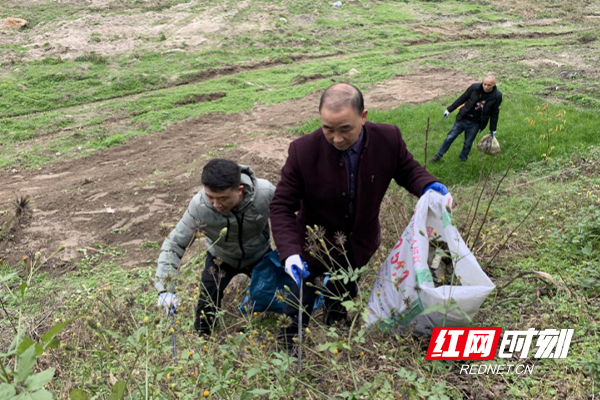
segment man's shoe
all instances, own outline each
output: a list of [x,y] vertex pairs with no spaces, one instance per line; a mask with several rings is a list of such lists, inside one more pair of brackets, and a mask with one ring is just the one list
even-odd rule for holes
[[440,156],[436,154],[435,156],[434,154],[434,156],[430,158],[430,161],[434,163],[440,160],[441,158],[441,156]]

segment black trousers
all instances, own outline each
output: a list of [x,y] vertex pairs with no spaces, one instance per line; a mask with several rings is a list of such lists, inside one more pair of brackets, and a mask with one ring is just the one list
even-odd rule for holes
[[[254,268],[259,264],[263,257],[261,257],[247,267],[239,268],[229,265],[223,262],[219,263],[215,263],[215,257],[209,252],[207,252],[205,267],[202,273],[200,287],[200,293],[198,303],[196,309],[196,315],[194,327],[199,333],[210,335],[215,321],[215,316],[217,309],[221,307],[221,303],[224,291],[234,277],[239,274],[242,273],[250,277]],[[270,248],[265,254],[271,251]]]
[[[325,324],[332,325],[338,322],[345,323],[347,319],[347,312],[342,302],[355,298],[358,294],[358,286],[356,281],[344,284],[342,280],[329,280],[324,290],[320,287],[318,288],[314,286],[316,280],[323,281],[322,279],[326,271],[322,265],[312,267],[308,264],[309,270],[311,273],[309,277],[303,280],[303,288],[302,307],[304,311],[302,317],[303,330],[308,324],[310,314],[312,313],[317,290],[322,291],[325,299],[324,306]],[[279,339],[289,350],[293,343],[293,338],[297,336],[298,332],[298,321],[299,307],[298,303],[299,295],[299,288],[297,284],[290,288],[291,293],[284,309],[284,312],[292,321],[290,326],[281,328]],[[311,283],[310,287],[307,283]]]

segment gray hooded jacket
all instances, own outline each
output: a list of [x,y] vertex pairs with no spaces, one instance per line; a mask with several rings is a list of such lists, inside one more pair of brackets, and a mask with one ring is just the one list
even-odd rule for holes
[[[155,287],[160,292],[166,291],[175,292],[176,280],[178,273],[178,268],[186,248],[197,231],[201,231],[204,235],[208,251],[214,256],[231,266],[241,268],[251,264],[263,256],[270,246],[270,235],[268,219],[269,215],[269,205],[273,196],[275,188],[269,181],[262,179],[257,179],[250,167],[241,165],[241,183],[243,187],[244,199],[238,211],[221,214],[212,206],[203,189],[193,197],[184,215],[175,228],[163,242],[158,260]],[[223,228],[227,228],[226,233],[220,237]]]

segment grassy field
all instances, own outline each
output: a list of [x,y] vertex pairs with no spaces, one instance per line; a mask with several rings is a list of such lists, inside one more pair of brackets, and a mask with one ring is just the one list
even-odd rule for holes
[[[0,251],[0,399],[17,398],[11,387],[33,399],[198,399],[395,399],[399,398],[454,399],[592,399],[599,395],[600,363],[597,317],[600,313],[600,154],[598,146],[600,75],[599,6],[594,2],[524,1],[381,1],[351,0],[334,9],[328,1],[96,0],[87,3],[7,0],[0,15],[26,18],[30,24],[22,31],[0,30],[0,172],[9,184],[2,193]],[[156,296],[152,283],[161,236],[155,227],[165,219],[172,225],[179,218],[203,160],[217,155],[244,156],[244,146],[274,140],[288,141],[319,127],[318,115],[302,108],[332,82],[350,82],[369,94],[395,79],[419,76],[424,71],[454,71],[477,80],[492,72],[504,96],[497,135],[503,149],[493,165],[474,148],[467,164],[457,161],[462,139],[458,139],[442,161],[427,168],[449,186],[454,198],[456,223],[496,288],[482,307],[473,325],[521,329],[534,328],[576,329],[567,360],[509,360],[536,367],[531,375],[459,375],[460,363],[424,361],[428,340],[364,327],[361,315],[378,271],[412,212],[415,201],[393,185],[382,208],[382,245],[360,278],[361,297],[352,305],[353,328],[324,326],[318,312],[305,335],[303,371],[297,373],[296,360],[278,351],[275,338],[285,319],[269,314],[239,316],[237,309],[246,288],[241,281],[228,290],[216,332],[210,339],[198,338],[191,327],[205,247],[194,245],[178,282],[181,304],[177,318],[171,321],[155,308]],[[35,240],[36,226],[69,221],[86,210],[100,220],[86,196],[104,196],[136,160],[109,156],[123,148],[147,154],[150,144],[165,142],[171,134],[178,142],[164,144],[166,160],[173,146],[188,146],[193,155],[160,164],[155,158],[142,162],[149,165],[113,191],[125,203],[159,194],[173,200],[168,216],[153,216],[137,225],[90,222],[76,247],[51,255],[56,248]],[[446,92],[430,100],[370,109],[369,121],[398,124],[413,155],[423,163],[427,117],[431,119],[427,156],[433,155],[452,125],[454,115],[442,121],[443,111],[461,92]],[[11,236],[7,235],[18,179],[23,179],[22,191],[32,193],[33,212]],[[89,170],[113,162],[120,166],[102,176],[105,186],[87,186]],[[77,175],[75,186],[54,188],[43,170]],[[268,159],[251,166],[262,174],[276,174],[282,160]],[[297,116],[284,124],[267,118],[280,109]],[[474,217],[471,207],[481,192],[481,203]],[[217,138],[208,137],[208,129],[221,129]],[[78,175],[87,158],[93,166]],[[48,204],[60,209],[54,220]],[[242,130],[251,120],[257,131]],[[173,357],[172,337],[176,337],[177,355]],[[103,210],[114,203],[99,201]],[[482,179],[491,172],[482,192]]]

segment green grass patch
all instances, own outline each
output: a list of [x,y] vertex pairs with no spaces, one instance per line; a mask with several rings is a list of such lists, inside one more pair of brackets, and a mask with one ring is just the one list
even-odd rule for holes
[[[40,160],[41,154],[70,153],[55,143],[38,149],[38,153],[28,155],[29,148],[15,160],[15,150],[7,147],[57,130],[77,128],[77,134],[68,134],[85,150],[119,143],[121,139],[106,139],[114,134],[129,136],[154,132],[169,124],[191,119],[207,113],[230,113],[250,109],[255,102],[270,104],[298,98],[324,88],[332,81],[347,81],[363,87],[370,84],[387,80],[399,72],[406,73],[418,66],[459,69],[478,78],[485,71],[492,71],[498,76],[502,89],[508,96],[524,94],[550,96],[583,107],[595,108],[600,90],[582,79],[568,80],[553,69],[532,70],[529,66],[511,60],[524,58],[531,50],[558,53],[564,51],[554,38],[483,40],[467,40],[419,45],[406,45],[421,40],[439,41],[441,35],[425,35],[411,29],[411,24],[423,16],[453,16],[459,21],[501,21],[514,18],[509,9],[479,4],[456,2],[402,2],[388,1],[373,5],[363,2],[348,4],[336,9],[330,5],[302,1],[293,3],[281,2],[279,9],[268,12],[275,22],[289,10],[288,22],[275,29],[248,35],[227,35],[217,32],[212,38],[222,42],[222,47],[187,53],[165,53],[138,51],[126,57],[107,57],[91,52],[70,61],[53,58],[17,64],[7,69],[1,78],[0,115],[0,144],[5,145],[0,164],[6,166],[23,159]],[[106,132],[99,140],[96,127],[115,113],[129,125],[124,132]],[[180,107],[178,103],[187,96],[210,94],[224,91],[227,96],[219,100]],[[242,8],[235,18],[241,21],[250,20],[262,2]],[[452,55],[465,47],[480,52],[477,62]],[[134,11],[143,6],[159,6],[158,3],[144,4],[135,1],[127,3]],[[321,80],[303,82],[302,77],[323,75]],[[299,23],[299,17],[310,18],[318,23]],[[346,72],[354,68],[360,73],[349,77]],[[87,112],[73,108],[87,104]],[[231,4],[219,4],[224,8],[235,6]],[[579,43],[580,37],[573,36],[574,43]],[[506,57],[498,62],[498,53]],[[345,35],[337,34],[341,26]],[[553,91],[558,85],[565,90]],[[161,1],[162,6],[174,3]],[[326,58],[310,59],[328,54]],[[99,101],[108,103],[90,104]],[[501,125],[506,122],[503,115]]]
[[[114,77],[105,82],[102,75],[112,73],[114,63],[72,62],[38,62],[30,64],[27,76],[34,70],[41,74],[32,78],[38,84],[35,88],[44,92],[39,96],[20,90],[18,81],[3,81],[2,86],[11,89],[0,100],[6,108],[21,107],[22,112],[35,107],[44,108],[73,105],[147,91],[149,87],[159,87],[151,93],[138,98],[116,100],[83,113],[68,109],[18,118],[5,118],[0,128],[0,143],[14,143],[36,137],[40,133],[79,126],[76,141],[83,149],[98,148],[98,143],[88,144],[84,138],[93,137],[94,127],[110,116],[121,116],[133,124],[127,136],[154,132],[171,123],[191,119],[207,113],[231,113],[249,109],[257,102],[268,104],[299,98],[328,86],[332,80],[351,82],[360,87],[389,79],[399,72],[405,73],[407,64],[419,60],[425,66],[453,66],[475,75],[473,65],[463,60],[437,62],[431,57],[448,54],[461,47],[463,42],[404,47],[400,45],[385,52],[379,51],[364,52],[350,57],[335,57],[297,62],[205,80],[199,83],[159,89],[167,80],[165,71],[152,67],[164,57],[156,53],[135,56],[116,62],[124,67],[133,61],[137,71]],[[529,68],[519,63],[504,65],[504,73],[498,74],[501,88],[507,95],[500,122],[501,133],[505,124],[509,124],[509,130],[522,123],[526,116],[523,108],[515,108],[516,114],[511,116],[510,97],[525,93],[542,93],[563,84],[560,75],[556,78],[514,78],[514,75],[527,74]],[[207,94],[224,91],[228,96],[214,101],[178,107],[181,99],[195,95]],[[508,45],[510,41],[472,41],[471,46],[491,53]],[[203,79],[202,71],[174,74],[178,82],[192,82],[196,79]],[[410,122],[419,121],[420,127],[401,126],[407,133],[424,132],[425,114]],[[581,105],[595,105],[592,93],[573,98]],[[186,55],[174,54],[169,56],[173,64],[184,64],[190,60]],[[0,165],[10,165],[16,162],[10,150],[0,160]],[[323,79],[299,84],[299,76],[323,75]],[[525,50],[529,44],[523,41],[512,46],[515,53]],[[550,45],[551,41],[535,39],[532,46]],[[53,144],[51,154],[58,152],[66,155],[69,151],[65,148],[56,148]],[[432,132],[432,141],[441,140],[442,133]],[[346,73],[354,67],[360,72],[350,78]],[[571,90],[585,83],[570,80]],[[483,57],[484,68],[494,60]],[[23,155],[31,160],[40,161],[39,154],[34,157]],[[62,90],[49,91],[59,83]],[[512,151],[513,142],[509,142],[506,149]],[[535,107],[528,101],[527,107],[531,110]],[[584,133],[583,143],[590,143]],[[100,143],[119,143],[111,140]],[[215,61],[223,54],[215,55]]]
[[[539,137],[545,132],[545,127],[539,125],[531,126],[526,122],[526,118],[534,118],[537,113],[535,108],[544,102],[539,97],[526,95],[504,95],[498,126],[497,135],[502,150],[495,163],[495,171],[505,170],[514,154],[513,170],[525,169],[532,163],[541,161],[546,150],[546,142]],[[374,122],[395,124],[399,126],[411,152],[423,164],[426,122],[430,115],[432,127],[440,121],[444,110],[454,99],[443,103],[437,102],[415,106],[408,105],[386,112],[372,112],[369,119]],[[560,110],[566,110],[567,125],[565,129],[551,137],[552,146],[554,146],[553,157],[558,157],[584,151],[598,143],[595,134],[600,118],[594,111],[578,109],[572,106],[550,104],[551,112],[556,113]],[[458,159],[464,139],[464,135],[459,136],[441,162],[434,164],[428,164],[428,169],[445,183],[454,184],[472,182],[478,178],[478,172],[481,165],[481,153],[474,147],[483,135],[489,133],[489,125],[484,132],[479,134],[472,149],[468,162],[463,164]],[[447,119],[443,120],[429,136],[428,157],[434,156],[454,122],[455,112]]]

